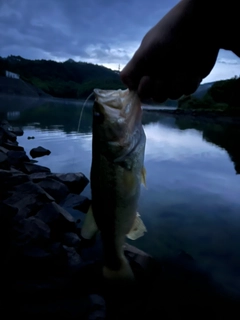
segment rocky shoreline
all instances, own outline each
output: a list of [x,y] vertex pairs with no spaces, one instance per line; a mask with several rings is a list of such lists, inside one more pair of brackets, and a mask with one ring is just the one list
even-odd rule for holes
[[[222,296],[217,294],[202,272],[196,271],[195,263],[191,256],[183,252],[179,253],[174,261],[160,264],[146,253],[130,245],[125,244],[125,254],[129,261],[136,276],[136,284],[128,290],[113,286],[102,279],[101,273],[102,261],[101,243],[98,236],[90,242],[81,238],[80,233],[81,224],[90,204],[90,199],[80,195],[89,182],[88,178],[81,173],[52,173],[49,168],[38,165],[35,160],[31,160],[17,141],[17,137],[24,134],[20,128],[14,128],[6,121],[2,121],[0,125],[0,207],[1,244],[2,262],[1,267],[2,313],[7,312],[9,318],[13,316],[22,316],[26,319],[34,318],[83,319],[129,319],[145,317],[155,318],[156,311],[162,319],[175,319],[176,315],[188,319],[192,318],[192,311],[188,307],[194,305],[203,309],[202,315],[223,313],[219,306],[223,300]],[[34,158],[45,155],[50,155],[50,151],[42,148],[30,152]]]
[[158,109],[154,110],[152,107],[150,110],[146,109],[144,109],[144,111],[149,112],[157,112],[163,114],[168,114],[173,115],[177,117],[188,117],[193,119],[197,119],[207,121],[211,121],[217,123],[227,123],[225,122],[231,123],[235,123],[239,124],[240,122],[240,115],[236,116],[230,115],[221,111],[214,111],[200,110],[180,109],[181,108],[173,109],[166,109],[168,108],[162,109]]
[[[18,315],[23,313],[25,318],[41,313],[40,300],[45,307],[45,311],[41,310],[43,315],[53,314],[62,317],[65,311],[65,318],[98,319],[106,319],[106,304],[103,294],[101,272],[101,253],[100,240],[84,241],[80,236],[80,227],[91,201],[80,194],[90,181],[81,173],[52,173],[49,168],[38,165],[35,160],[31,160],[17,141],[17,137],[24,134],[20,128],[14,128],[6,121],[2,121],[0,125],[0,197],[1,247],[3,264],[1,274],[5,285],[3,290],[5,298],[13,302],[14,296],[18,304]],[[143,252],[126,244],[125,252],[131,264],[136,263],[134,269],[145,270],[153,259]],[[49,150],[39,147],[31,150],[29,155],[33,158],[51,154]],[[46,307],[46,301],[51,301],[53,296],[59,297],[59,293],[61,298],[65,299],[62,306],[52,302],[52,307]],[[74,218],[70,211],[78,211],[78,219]],[[73,310],[67,308],[68,303],[74,305]],[[28,296],[28,304],[23,303]]]

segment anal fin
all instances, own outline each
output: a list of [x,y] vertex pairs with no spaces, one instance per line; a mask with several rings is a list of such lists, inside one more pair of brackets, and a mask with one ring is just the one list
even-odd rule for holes
[[144,166],[141,171],[141,182],[145,187],[146,189],[146,170]]
[[136,213],[136,215],[134,223],[129,233],[126,235],[128,239],[135,240],[145,235],[143,234],[148,231],[147,230],[141,218],[140,217],[139,213]]
[[95,221],[92,210],[92,207],[91,204],[87,213],[81,230],[81,234],[82,238],[87,239],[92,239],[97,232],[98,230],[98,228]]

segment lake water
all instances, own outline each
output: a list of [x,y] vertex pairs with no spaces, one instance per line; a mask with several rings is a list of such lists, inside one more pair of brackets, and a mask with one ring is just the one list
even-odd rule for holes
[[[222,124],[206,123],[148,112],[144,112],[143,119],[144,128],[147,138],[145,158],[145,165],[147,173],[147,190],[143,186],[139,206],[139,211],[148,231],[145,236],[131,243],[158,258],[173,257],[182,249],[191,255],[203,269],[210,273],[215,281],[234,294],[239,294],[240,290],[240,176],[236,173],[240,173],[240,128],[230,124]],[[39,165],[47,166],[54,172],[74,172],[81,171],[89,178],[91,159],[91,104],[87,106],[83,114],[79,133],[76,132],[82,104],[78,102],[45,102],[33,100],[6,99],[0,103],[0,117],[8,119],[14,125],[21,125],[24,130],[24,136],[18,138],[19,143],[23,146],[28,154],[33,147],[42,146],[51,150],[51,155],[39,159]],[[89,186],[85,189],[84,194],[90,197],[90,191]],[[28,140],[27,136],[34,136],[35,140]]]

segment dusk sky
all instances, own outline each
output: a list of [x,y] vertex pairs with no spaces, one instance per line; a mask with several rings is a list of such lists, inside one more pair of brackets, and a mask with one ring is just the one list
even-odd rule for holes
[[[30,59],[50,59],[58,61],[64,61],[71,58],[77,61],[83,61],[101,65],[114,69],[123,68],[138,47],[145,33],[179,1],[175,0],[51,0],[0,0],[0,56],[17,55]],[[211,73],[203,82],[206,82],[229,78],[240,74],[240,59],[230,51],[220,50],[217,63]]]

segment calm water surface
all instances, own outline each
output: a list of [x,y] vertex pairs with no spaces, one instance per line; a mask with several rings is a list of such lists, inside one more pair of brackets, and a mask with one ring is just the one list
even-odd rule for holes
[[[147,137],[145,160],[145,165],[147,172],[147,190],[143,186],[139,206],[139,211],[148,231],[143,238],[132,243],[157,258],[173,257],[182,249],[191,255],[203,269],[210,273],[215,281],[234,294],[239,294],[240,290],[240,175],[240,128],[229,124],[223,125],[213,123],[205,123],[181,118],[177,119],[171,116],[165,116],[155,113],[145,112],[143,116],[144,129]],[[51,155],[39,159],[39,165],[47,166],[54,172],[74,172],[81,171],[89,178],[91,159],[91,104],[87,106],[83,114],[82,122],[79,133],[76,132],[82,104],[64,101],[60,103],[18,99],[12,100],[5,100],[0,103],[0,117],[9,119],[14,124],[23,126],[24,135],[18,139],[28,154],[33,147],[42,146],[51,150]],[[90,196],[89,186],[84,191],[85,195]],[[34,136],[35,140],[28,140],[27,136]]]

